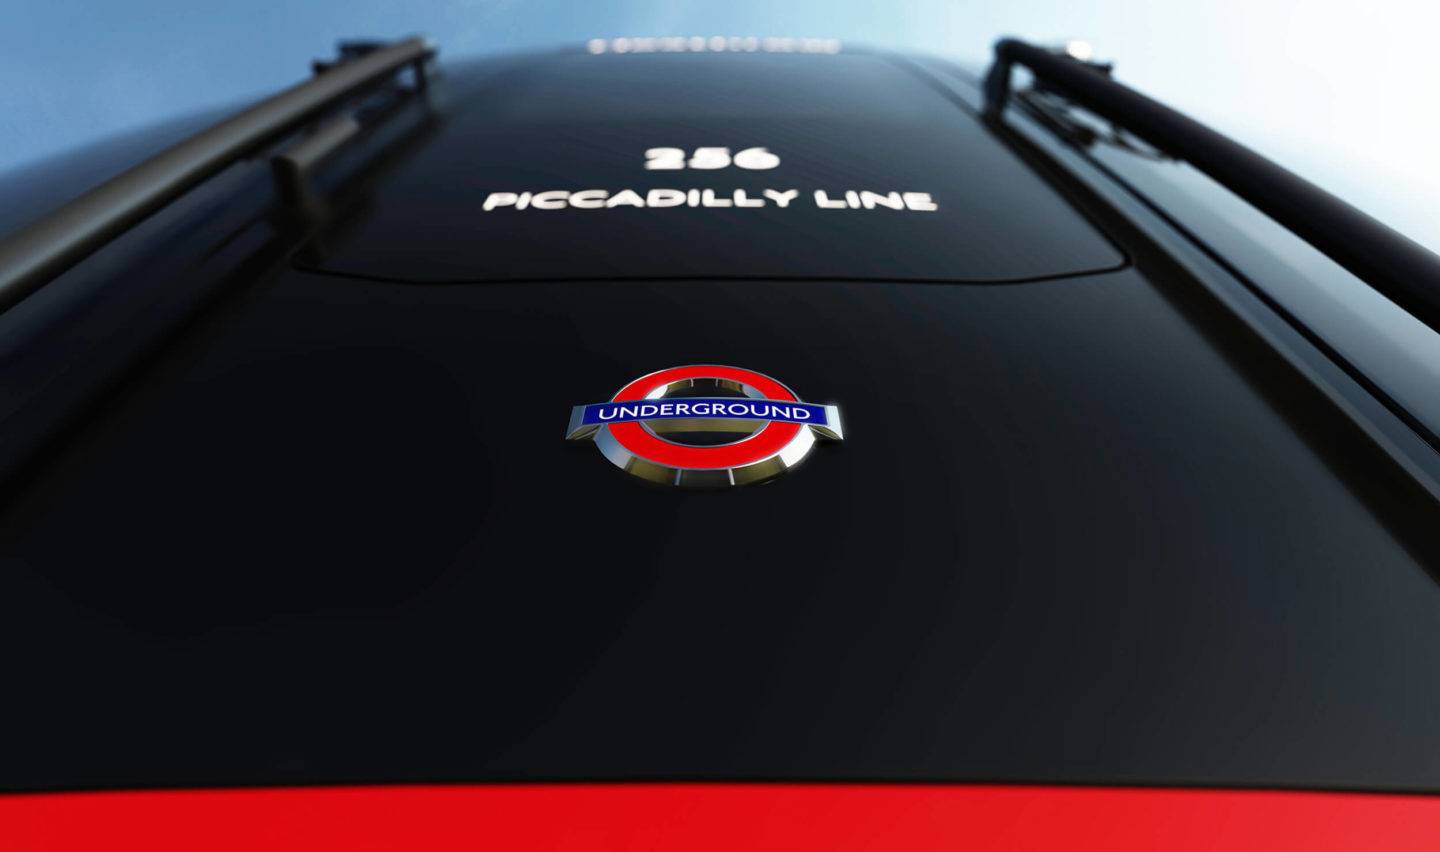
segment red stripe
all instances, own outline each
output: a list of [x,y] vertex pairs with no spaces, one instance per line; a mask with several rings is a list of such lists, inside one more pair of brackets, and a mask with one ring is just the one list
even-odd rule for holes
[[115,850],[174,852],[200,850],[343,850],[347,852],[504,849],[587,850],[710,850],[771,852],[877,850],[1160,850],[1267,850],[1386,850],[1440,849],[1440,797],[1370,794],[929,785],[625,784],[326,788],[0,795],[0,848],[25,852]]
[[[613,423],[607,427],[618,442],[633,454],[658,464],[673,468],[718,469],[743,467],[774,456],[786,447],[799,434],[800,423],[768,422],[754,433],[732,444],[709,447],[697,447],[678,444],[655,437],[641,427],[638,422]],[[720,365],[691,365],[662,370],[637,379],[619,391],[611,401],[624,402],[640,400],[657,388],[686,379],[717,378],[748,384],[768,399],[798,401],[795,394],[778,381],[753,371]]]

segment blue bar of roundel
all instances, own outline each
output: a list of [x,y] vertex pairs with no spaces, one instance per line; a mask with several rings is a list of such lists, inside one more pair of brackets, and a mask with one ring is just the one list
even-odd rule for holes
[[[737,399],[682,398],[662,400],[640,400],[621,403],[611,402],[585,406],[582,423],[586,425],[665,419],[722,419],[761,420],[803,423],[828,426],[825,407],[821,405],[773,400]],[[693,411],[699,405],[704,413]],[[720,413],[715,413],[715,406],[720,406]]]

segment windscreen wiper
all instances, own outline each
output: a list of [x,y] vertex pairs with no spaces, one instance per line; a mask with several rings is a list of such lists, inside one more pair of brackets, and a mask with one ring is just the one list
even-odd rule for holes
[[[155,212],[240,159],[277,142],[315,121],[337,106],[374,90],[407,68],[413,69],[417,88],[424,88],[425,64],[435,53],[434,47],[419,37],[382,46],[371,43],[342,44],[340,61],[316,66],[316,75],[160,153],[0,240],[0,311],[8,309],[48,281],[72,267]],[[303,141],[293,158],[301,168],[321,152],[313,149],[319,144],[328,149],[348,136],[344,124],[332,124],[308,149]]]
[[1194,120],[1114,80],[1104,69],[1069,56],[1013,39],[1003,39],[995,44],[995,59],[984,80],[985,113],[997,119],[1009,100],[1011,71],[1016,64],[1028,68],[1045,87],[1130,132],[1169,155],[1193,165],[1436,330],[1440,330],[1440,257],[1375,219],[1257,153]]

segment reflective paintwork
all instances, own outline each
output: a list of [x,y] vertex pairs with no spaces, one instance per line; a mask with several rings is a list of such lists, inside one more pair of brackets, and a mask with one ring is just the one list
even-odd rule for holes
[[[203,205],[68,276],[51,293],[102,293],[106,317],[147,318],[160,306],[184,318],[137,345],[135,327],[113,322],[68,342],[64,364],[16,383],[17,413],[0,420],[0,447],[34,447],[9,468],[0,527],[0,640],[14,649],[4,709],[0,786],[12,788],[353,781],[632,778],[909,779],[1440,788],[1440,595],[1435,507],[1423,489],[1336,402],[1153,239],[1077,183],[923,86],[896,82],[895,95],[954,110],[957,144],[1047,190],[1040,234],[1093,234],[1125,260],[1122,268],[1026,283],[659,279],[647,231],[609,243],[613,279],[429,284],[366,280],[319,268],[370,252],[381,220],[389,248],[427,244],[425,218],[386,218],[410,193],[446,183],[486,92],[530,60],[452,73],[450,106],[335,165],[319,209],[220,215]],[[723,494],[649,488],[559,436],[569,409],[665,365],[741,363],[845,407],[845,439],[777,481]],[[695,229],[680,244],[712,242],[742,258],[757,245],[723,230]],[[722,74],[756,57],[740,55],[674,73]],[[830,163],[825,134],[809,134],[803,160]],[[605,143],[627,151],[651,143],[616,126]],[[1007,198],[975,194],[964,214],[979,219]],[[990,261],[963,252],[953,258],[957,280]],[[883,261],[894,242],[879,239],[851,249]],[[497,244],[475,241],[476,263],[497,264]],[[561,259],[587,246],[546,244]],[[964,171],[964,160],[920,166]]]

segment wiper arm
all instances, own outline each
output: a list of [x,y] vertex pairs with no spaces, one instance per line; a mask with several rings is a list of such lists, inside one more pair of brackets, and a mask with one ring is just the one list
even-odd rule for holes
[[169,203],[238,160],[287,136],[347,99],[363,93],[409,66],[423,86],[424,63],[435,54],[434,47],[421,38],[412,38],[381,47],[367,44],[342,46],[341,61],[318,69],[315,77],[282,92],[158,154],[0,240],[0,311],[7,309]]
[[987,117],[998,118],[1009,100],[1011,69],[1016,64],[1029,68],[1044,85],[1104,119],[1114,122],[1158,149],[1194,166],[1288,229],[1434,329],[1440,330],[1440,260],[1439,256],[1322,189],[1212,129],[1112,79],[1102,68],[1013,39],[1003,39],[995,44],[995,59],[984,81]]

